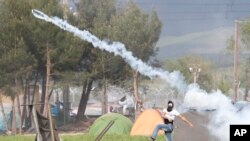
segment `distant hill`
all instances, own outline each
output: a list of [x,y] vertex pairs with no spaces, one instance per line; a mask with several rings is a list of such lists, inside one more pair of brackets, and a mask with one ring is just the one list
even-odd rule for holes
[[197,32],[184,35],[180,36],[167,36],[163,37],[158,41],[157,46],[159,48],[158,59],[163,60],[167,58],[176,58],[180,56],[186,55],[199,54],[221,54],[225,52],[226,46],[226,42],[232,35],[233,29],[229,28],[219,28],[214,30],[205,32]]

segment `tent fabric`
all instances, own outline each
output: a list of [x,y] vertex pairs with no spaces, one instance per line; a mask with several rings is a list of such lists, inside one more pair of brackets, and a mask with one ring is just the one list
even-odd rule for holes
[[[146,109],[139,115],[134,124],[131,130],[130,135],[135,135],[150,136],[152,133],[154,129],[157,124],[162,124],[164,123],[163,119],[158,111],[154,109]],[[164,133],[161,129],[158,133],[158,134],[162,134]]]
[[107,134],[117,134],[122,135],[120,134],[125,134],[129,135],[132,125],[132,121],[126,117],[120,114],[116,113],[109,113],[104,115],[103,115],[95,120],[93,124],[92,125],[89,130],[89,134],[96,136],[100,134],[109,123],[110,121],[114,120],[114,123],[106,133]]

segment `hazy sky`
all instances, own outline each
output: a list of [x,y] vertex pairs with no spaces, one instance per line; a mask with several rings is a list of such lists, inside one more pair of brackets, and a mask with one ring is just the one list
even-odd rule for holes
[[233,35],[234,27],[234,20],[240,20],[247,19],[250,15],[250,0],[133,0],[143,11],[148,12],[155,8],[163,24],[162,30],[161,37],[157,45],[160,50],[157,56],[158,59],[163,60],[167,58],[175,58],[187,55],[198,54],[198,55],[207,56],[213,59],[220,56],[224,53],[225,55],[226,41]]
[[190,33],[195,32],[199,32],[212,30],[216,28],[223,27],[232,27],[234,23],[234,19],[235,20],[243,19],[250,16],[250,0],[134,0],[135,4],[136,2],[140,8],[146,11],[150,11],[153,9],[157,10],[159,16],[163,24],[162,36],[169,35],[181,35]]

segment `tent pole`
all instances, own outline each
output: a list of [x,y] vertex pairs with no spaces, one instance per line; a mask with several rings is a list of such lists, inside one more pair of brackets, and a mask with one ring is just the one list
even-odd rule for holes
[[97,137],[95,140],[96,141],[100,141],[101,139],[110,128],[114,123],[114,120],[111,120],[108,124],[101,132]]

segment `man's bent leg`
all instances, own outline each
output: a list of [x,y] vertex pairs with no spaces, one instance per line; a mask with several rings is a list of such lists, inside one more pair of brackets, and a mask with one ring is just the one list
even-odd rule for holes
[[158,124],[154,129],[153,133],[152,134],[151,138],[156,139],[157,135],[159,130],[164,127],[164,124]]

